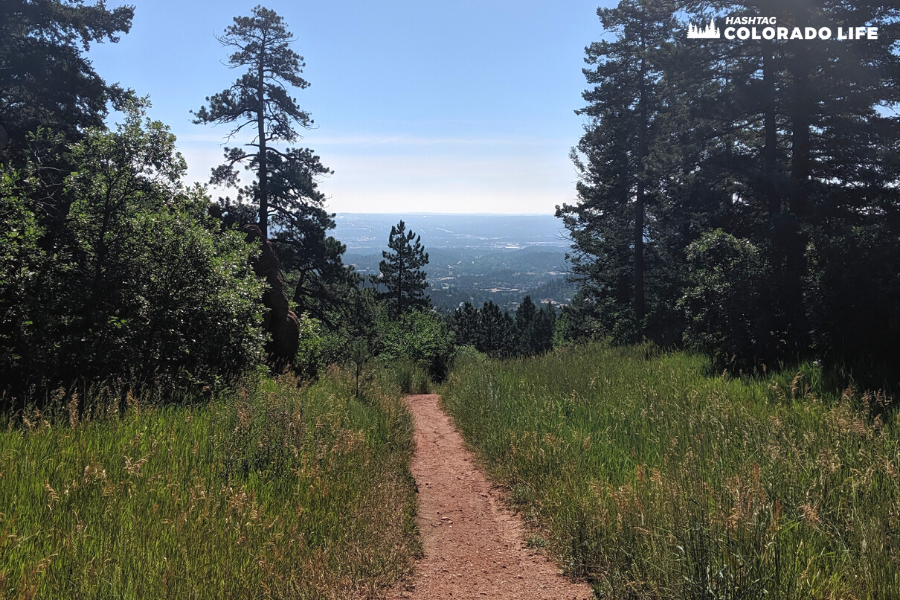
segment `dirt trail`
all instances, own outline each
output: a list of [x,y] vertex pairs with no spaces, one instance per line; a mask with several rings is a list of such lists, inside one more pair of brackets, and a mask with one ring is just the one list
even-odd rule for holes
[[391,599],[449,600],[489,598],[503,600],[519,599],[524,600],[587,600],[593,596],[588,585],[571,581],[559,575],[555,564],[524,545],[521,519],[506,510],[482,472],[475,466],[473,455],[464,448],[462,439],[447,414],[440,409],[438,395],[419,395],[406,398],[415,419],[415,437],[417,448],[411,468],[419,489],[419,506],[418,519],[425,557],[417,563],[413,577],[389,593]]

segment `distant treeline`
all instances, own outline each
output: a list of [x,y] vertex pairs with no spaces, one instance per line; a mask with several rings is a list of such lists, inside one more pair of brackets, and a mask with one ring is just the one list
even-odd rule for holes
[[451,315],[451,327],[455,334],[456,343],[461,346],[471,346],[481,352],[497,357],[528,356],[542,353],[552,349],[557,316],[554,306],[549,303],[538,310],[530,296],[526,296],[512,317],[508,311],[501,311],[500,307],[491,301],[485,302],[480,310],[467,301]]

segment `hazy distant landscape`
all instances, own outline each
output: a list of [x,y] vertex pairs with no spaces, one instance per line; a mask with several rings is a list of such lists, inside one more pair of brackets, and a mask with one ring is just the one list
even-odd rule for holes
[[402,219],[410,229],[420,235],[426,248],[509,249],[540,247],[562,250],[570,245],[561,221],[552,215],[443,214],[435,213],[382,213],[376,214],[354,213],[339,213],[336,217],[336,226],[333,235],[348,247],[348,253],[366,250],[383,250],[392,226]]
[[569,304],[576,289],[575,285],[567,281],[569,267],[565,257],[569,244],[560,220],[551,215],[429,214],[337,214],[334,236],[348,247],[343,260],[365,275],[376,274],[391,227],[403,219],[409,229],[420,235],[430,259],[427,269],[432,304],[445,311],[451,311],[467,300],[477,306],[491,300],[505,309],[514,310],[525,295],[531,295],[534,301],[559,305]]

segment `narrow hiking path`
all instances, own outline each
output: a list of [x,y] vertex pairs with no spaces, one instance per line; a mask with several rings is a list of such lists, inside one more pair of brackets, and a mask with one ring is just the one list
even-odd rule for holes
[[424,553],[423,559],[417,562],[413,577],[390,592],[389,599],[407,598],[430,600],[492,598],[502,600],[587,600],[593,596],[588,585],[571,581],[561,576],[553,562],[525,546],[521,519],[505,508],[482,472],[476,467],[474,457],[463,445],[463,441],[448,415],[439,407],[439,395],[407,396],[407,404],[414,417],[416,449],[411,468],[419,489],[418,519]]

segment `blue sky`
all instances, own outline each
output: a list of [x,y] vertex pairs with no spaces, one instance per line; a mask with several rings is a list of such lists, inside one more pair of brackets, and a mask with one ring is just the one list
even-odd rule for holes
[[[566,154],[580,136],[583,120],[572,111],[582,105],[584,47],[601,36],[596,0],[535,1],[531,0],[431,0],[379,2],[355,0],[333,0],[325,2],[270,0],[263,5],[281,14],[297,39],[293,48],[307,60],[304,75],[312,87],[296,93],[300,105],[312,114],[317,128],[305,132],[301,145],[313,148],[335,173],[320,183],[329,198],[328,209],[337,212],[432,212],[551,213],[557,204],[574,201],[575,172]],[[131,0],[136,7],[132,31],[117,44],[94,45],[89,55],[101,75],[152,97],[151,116],[168,124],[178,137],[192,180],[206,181],[211,167],[219,162],[226,126],[193,126],[189,110],[201,107],[205,97],[226,88],[238,74],[224,65],[228,52],[215,40],[236,15],[249,15],[254,2],[181,0]]]

